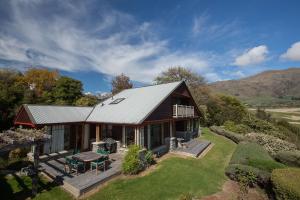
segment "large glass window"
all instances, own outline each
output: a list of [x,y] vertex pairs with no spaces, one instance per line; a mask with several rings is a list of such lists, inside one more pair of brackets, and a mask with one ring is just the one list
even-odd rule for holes
[[134,137],[135,137],[134,128],[132,127],[126,127],[126,133],[125,131],[126,135],[125,133],[126,137],[126,145],[128,146],[134,144],[135,144]]
[[64,147],[65,149],[69,149],[70,147],[70,125],[65,125],[64,128],[65,128],[64,133]]
[[162,135],[161,125],[159,124],[154,124],[156,125],[151,125],[151,148],[154,148],[159,146],[162,145],[162,138],[161,133]]

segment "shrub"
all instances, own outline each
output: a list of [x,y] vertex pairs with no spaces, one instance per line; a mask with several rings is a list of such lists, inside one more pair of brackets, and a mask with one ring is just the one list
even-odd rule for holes
[[193,195],[190,193],[184,193],[186,194],[181,194],[179,198],[179,200],[193,200]]
[[300,151],[296,150],[294,151],[282,151],[278,152],[275,156],[275,159],[282,163],[283,163],[290,166],[296,167],[300,167]]
[[231,164],[242,164],[247,165],[266,171],[271,172],[273,169],[286,167],[283,164],[279,163],[274,160],[273,159],[263,147],[255,143],[249,143],[241,142],[243,143],[239,143],[235,151],[232,156],[230,163]]
[[210,129],[214,132],[220,135],[224,136],[233,141],[236,143],[238,143],[245,140],[245,137],[242,135],[234,133],[230,131],[226,131],[222,128],[217,126],[211,126]]
[[145,155],[145,159],[146,163],[148,166],[154,164],[154,157],[152,151],[147,151]]
[[247,175],[245,174],[250,174],[250,173],[254,175],[256,184],[257,184],[264,187],[268,186],[270,181],[270,173],[251,166],[240,164],[231,164],[225,169],[225,173],[230,179],[238,181],[237,180],[241,173]]
[[271,179],[273,185],[273,189],[275,193],[276,197],[276,199],[281,200],[299,200],[300,198],[300,189],[299,191],[300,185],[300,181],[299,183],[300,177],[300,169],[294,168],[288,168],[284,169],[277,169],[272,172]]
[[142,170],[143,166],[143,164],[139,158],[139,153],[140,149],[139,147],[135,145],[130,145],[132,146],[129,146],[127,154],[125,156],[124,161],[122,165],[123,173],[128,174],[136,174]]
[[244,134],[251,132],[250,126],[249,128],[247,125],[241,124],[236,124],[232,121],[226,121],[223,126],[224,126],[225,129],[229,131],[237,133]]
[[280,139],[276,137],[273,136],[260,133],[248,133],[247,135],[246,133],[246,138],[250,141],[255,142],[261,145],[273,156],[274,156],[280,151],[286,151],[297,150],[296,145]]

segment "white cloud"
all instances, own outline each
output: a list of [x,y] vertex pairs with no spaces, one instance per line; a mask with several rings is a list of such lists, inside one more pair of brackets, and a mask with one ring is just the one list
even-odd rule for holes
[[295,43],[286,51],[287,52],[283,54],[282,53],[281,58],[288,60],[296,61],[300,61],[300,41]]
[[194,18],[192,29],[192,35],[194,38],[197,37],[205,38],[206,42],[208,40],[215,40],[221,38],[231,37],[236,36],[240,33],[240,29],[238,27],[239,24],[237,20],[235,20],[219,23],[215,23],[211,22],[211,18],[208,14],[204,13],[204,14]]
[[267,46],[263,45],[261,45],[256,47],[255,47],[246,51],[241,55],[235,58],[235,60],[234,65],[241,66],[245,66],[258,64],[264,62],[267,58],[268,50]]
[[11,10],[9,20],[4,24],[0,24],[1,28],[0,33],[0,59],[8,61],[25,63],[28,65],[37,65],[69,71],[95,71],[110,75],[115,75],[123,72],[134,80],[145,82],[150,82],[158,74],[163,70],[171,66],[180,65],[188,67],[198,72],[206,72],[210,71],[208,57],[200,52],[187,52],[170,50],[168,41],[158,37],[150,22],[139,23],[130,15],[117,11],[105,5],[103,9],[97,9],[92,5],[83,1],[79,1],[78,6],[68,1],[61,1],[57,2],[53,1],[37,1],[33,2],[25,1],[11,1]]

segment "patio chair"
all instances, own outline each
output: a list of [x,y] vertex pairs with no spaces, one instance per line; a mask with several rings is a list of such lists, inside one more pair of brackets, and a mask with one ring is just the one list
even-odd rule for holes
[[98,149],[96,153],[99,154],[105,155],[109,155],[110,153],[110,151],[107,151],[102,149]]
[[84,172],[85,170],[85,166],[83,162],[73,159],[71,161],[71,169],[76,172],[76,175],[78,175],[78,172],[83,170]]
[[103,168],[104,172],[106,170],[105,163],[106,165],[107,157],[102,157],[104,158],[101,158],[96,161],[91,162],[90,167],[91,165],[91,171],[92,171],[94,167],[96,170],[96,174],[98,174],[98,170],[99,168]]
[[67,156],[65,158],[64,171],[68,173],[70,173],[71,167],[72,158]]

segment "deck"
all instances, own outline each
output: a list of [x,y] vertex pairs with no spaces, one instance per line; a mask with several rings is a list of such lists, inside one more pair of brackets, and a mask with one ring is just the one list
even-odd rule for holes
[[197,157],[212,143],[209,141],[204,141],[196,139],[194,139],[187,142],[183,145],[186,147],[177,148],[177,149],[172,152],[175,153],[192,157]]
[[61,158],[45,161],[40,163],[41,171],[54,180],[59,183],[68,191],[76,197],[82,196],[84,194],[99,186],[108,180],[120,174],[121,174],[121,169],[123,154],[119,153],[110,154],[110,159],[112,162],[109,168],[105,171],[99,171],[97,175],[95,171],[89,171],[89,170],[84,173],[76,175],[77,174],[71,174],[65,173],[64,169],[64,165],[65,159]]

